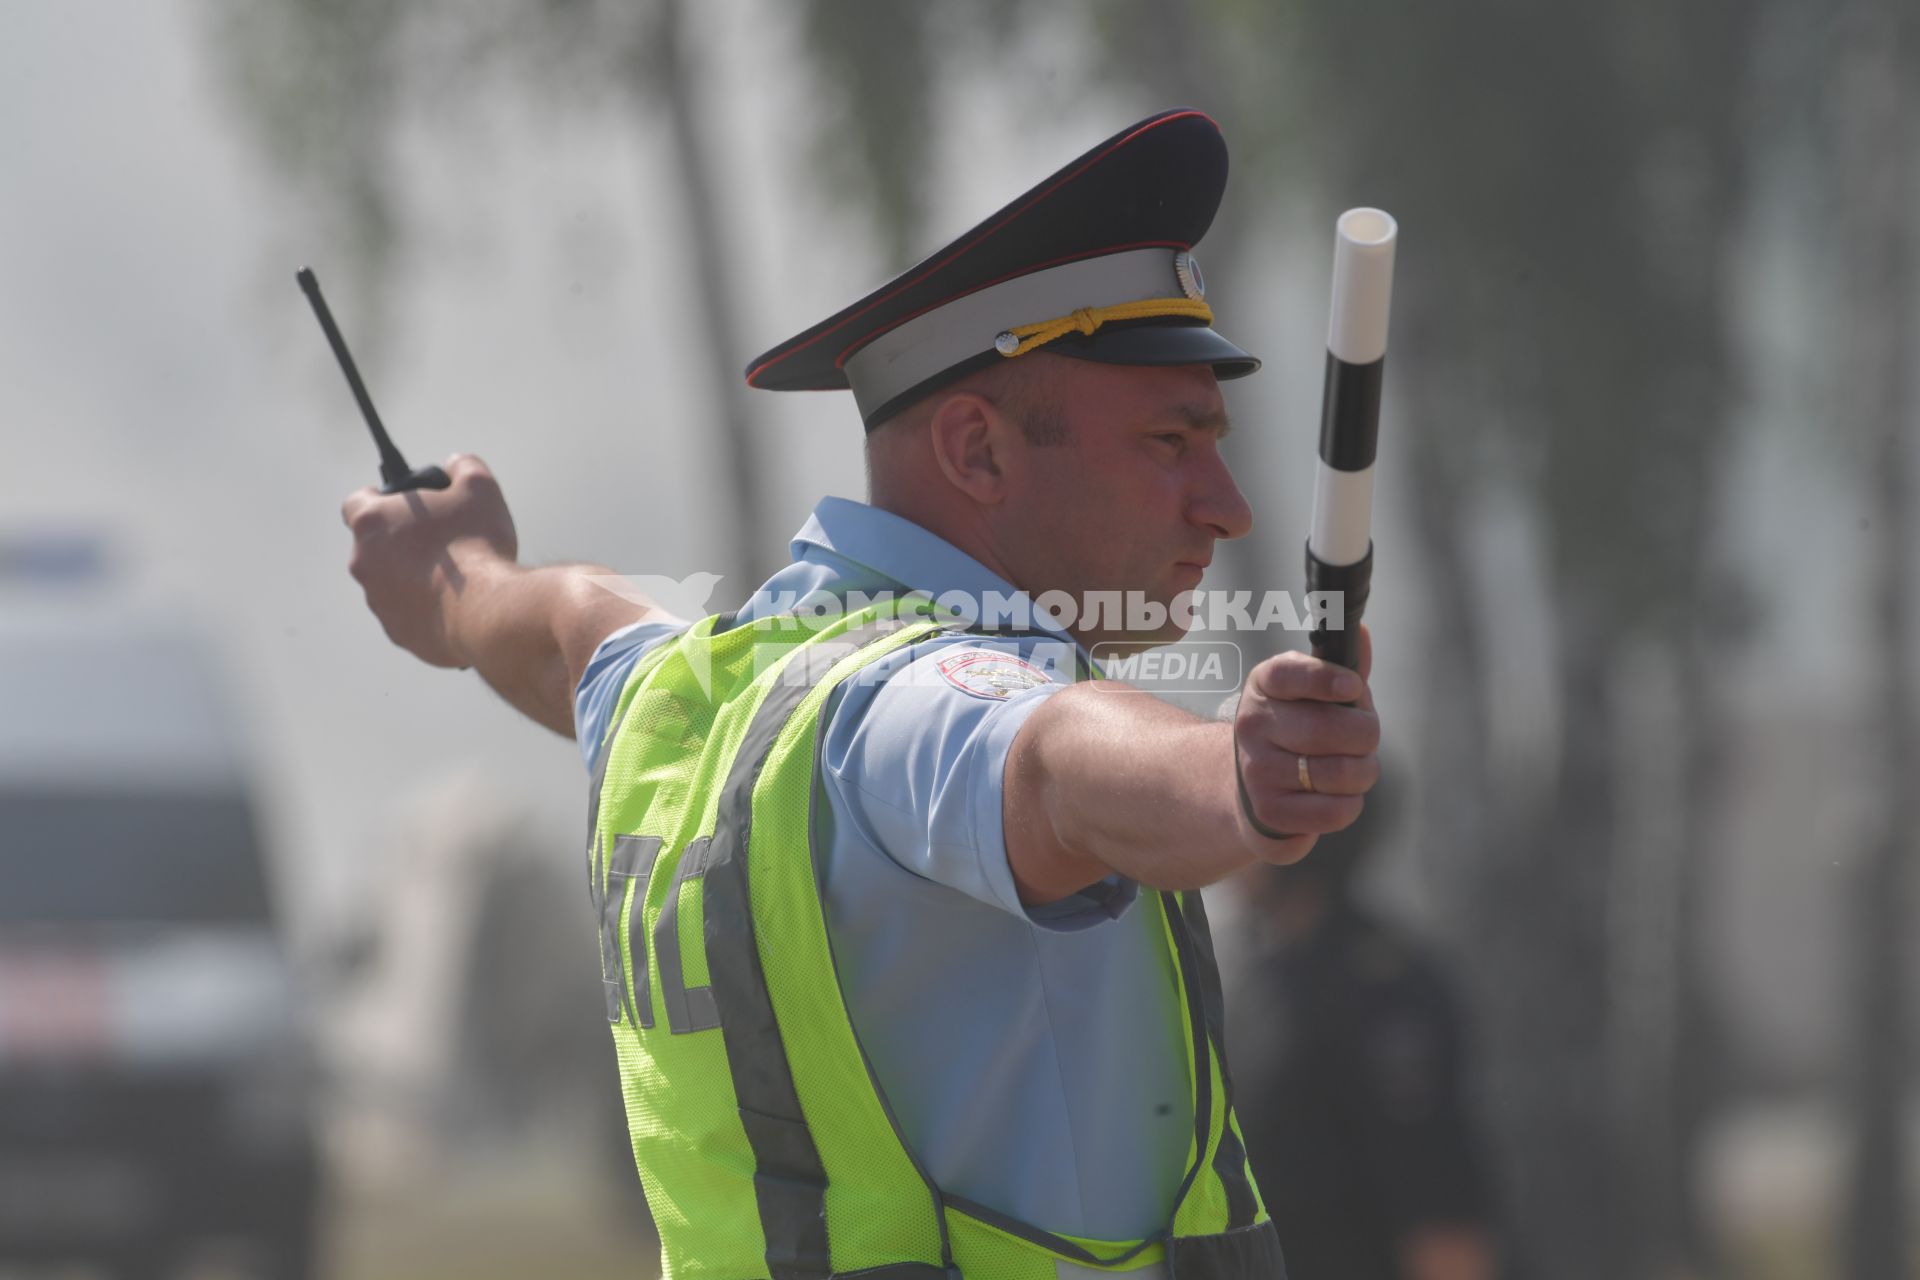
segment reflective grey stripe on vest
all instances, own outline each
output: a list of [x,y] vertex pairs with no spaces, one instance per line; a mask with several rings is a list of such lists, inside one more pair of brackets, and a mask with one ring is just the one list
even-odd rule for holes
[[682,854],[654,929],[654,948],[660,973],[660,983],[671,1034],[684,1034],[718,1027],[719,1021],[711,986],[690,988],[685,985],[680,945],[679,906],[682,891],[687,881],[702,878],[708,868],[712,845],[708,838],[698,838],[688,843]]
[[1188,891],[1180,895],[1182,900],[1181,924],[1186,928],[1200,975],[1200,989],[1188,997],[1199,1001],[1221,1075],[1226,1110],[1221,1137],[1212,1165],[1228,1200],[1228,1230],[1252,1226],[1259,1207],[1247,1172],[1245,1148],[1232,1127],[1233,1090],[1225,1043],[1224,999],[1209,926],[1200,891]]
[[[605,873],[606,889],[600,904],[603,957],[609,968],[603,972],[609,1022],[619,1022],[624,1000],[627,1019],[642,1027],[653,1027],[653,1020],[643,926],[646,893],[654,864],[664,844],[659,837],[616,835]],[[626,930],[636,988],[629,993],[621,972],[620,930],[619,911],[626,894],[626,882],[633,883],[633,893]]]
[[754,1182],[772,1280],[829,1280],[833,1272],[825,1218],[826,1174],[800,1105],[757,949],[751,905],[748,861],[753,791],[779,733],[802,702],[836,664],[858,650],[899,630],[904,624],[890,618],[855,627],[837,637],[804,643],[778,673],[739,745],[722,788],[704,879],[704,927],[710,978],[740,1114],[756,1163]]
[[[607,1020],[617,1024],[625,1013],[631,1020],[637,1015],[642,1025],[652,1026],[650,995],[642,985],[636,1009],[628,994],[621,961],[619,917],[627,880],[639,880],[629,932],[634,932],[644,903],[645,887],[663,842],[655,837],[615,836],[610,855],[598,832],[599,801],[612,748],[611,734],[596,764],[589,813],[589,889],[599,926],[602,966],[602,980]],[[644,947],[644,937],[635,936],[635,942]]]
[[1175,1239],[1169,1245],[1169,1274],[1179,1280],[1286,1280],[1287,1275],[1276,1225],[1270,1219],[1256,1225],[1244,1227],[1216,1235]]
[[[614,745],[635,701],[630,699],[603,736],[590,779],[588,815],[588,866],[590,898],[601,926],[602,976],[608,1022],[620,1022],[627,992],[618,949],[618,922],[609,923],[609,898],[619,901],[610,884],[603,891],[603,883],[616,870],[624,870],[627,875],[639,874],[641,887],[636,896],[635,919],[637,923],[645,894],[644,887],[661,842],[654,840],[651,850],[637,850],[616,866],[608,865],[605,845],[600,837],[598,819],[604,785]],[[640,657],[627,680],[641,679],[663,660],[677,636],[662,640]],[[644,972],[637,1010],[642,1026],[652,1026],[650,995],[644,989]],[[644,948],[644,941],[630,925],[634,944]],[[620,859],[619,837],[615,840],[615,859]],[[646,864],[642,872],[637,863],[642,856]]]

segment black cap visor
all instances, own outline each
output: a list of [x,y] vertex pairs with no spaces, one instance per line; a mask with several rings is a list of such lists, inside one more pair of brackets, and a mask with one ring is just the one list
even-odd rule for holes
[[1227,380],[1249,375],[1261,368],[1261,361],[1204,324],[1169,324],[1165,321],[1107,324],[1092,335],[1071,333],[1046,344],[1038,350],[1074,358],[1112,364],[1154,366],[1211,364],[1218,379]]

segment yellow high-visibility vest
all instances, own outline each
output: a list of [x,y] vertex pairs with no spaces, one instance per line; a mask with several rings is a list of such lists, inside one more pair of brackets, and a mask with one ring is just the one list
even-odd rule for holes
[[826,619],[780,615],[725,630],[711,617],[650,651],[627,680],[594,778],[589,874],[599,918],[602,973],[637,1165],[662,1239],[664,1276],[738,1280],[1050,1280],[1098,1271],[1139,1272],[1185,1280],[1273,1280],[1284,1275],[1277,1235],[1254,1184],[1231,1105],[1221,1042],[1220,988],[1199,893],[1143,892],[1135,908],[1158,913],[1178,978],[1196,1127],[1179,1196],[1167,1227],[1147,1240],[1094,1240],[1056,1235],[942,1192],[922,1170],[898,1130],[850,1022],[829,940],[809,822],[823,712],[835,687],[884,655],[941,631],[946,621],[894,605]]

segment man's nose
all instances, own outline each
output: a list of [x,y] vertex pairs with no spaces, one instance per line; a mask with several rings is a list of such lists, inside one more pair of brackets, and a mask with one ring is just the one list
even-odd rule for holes
[[1252,528],[1253,520],[1250,508],[1233,478],[1225,460],[1216,453],[1201,485],[1189,509],[1189,518],[1195,523],[1209,528],[1217,539],[1233,539],[1245,536]]

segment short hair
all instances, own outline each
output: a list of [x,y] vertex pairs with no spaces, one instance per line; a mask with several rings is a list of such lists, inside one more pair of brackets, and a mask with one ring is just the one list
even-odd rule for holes
[[1068,443],[1072,434],[1056,379],[1049,377],[1049,360],[1061,359],[1042,352],[1018,359],[1002,360],[970,374],[922,398],[873,426],[872,435],[904,422],[924,422],[945,397],[961,390],[984,396],[1018,424],[1026,442],[1037,447],[1054,447]]

